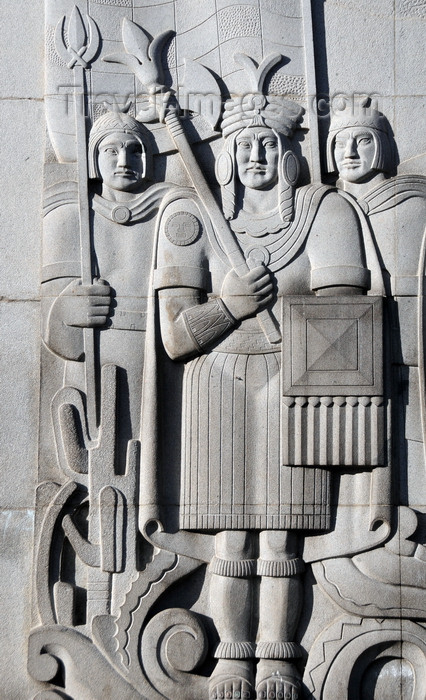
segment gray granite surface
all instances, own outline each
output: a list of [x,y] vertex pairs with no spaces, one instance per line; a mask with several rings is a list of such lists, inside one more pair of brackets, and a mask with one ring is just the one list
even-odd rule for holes
[[0,69],[3,186],[0,261],[2,484],[0,492],[2,655],[0,666],[0,698],[50,700],[273,698],[325,700],[423,700],[426,692],[426,416],[425,319],[426,216],[424,3],[414,0],[243,0],[145,2],[141,0],[39,0],[24,8],[5,0],[0,11],[3,45]]

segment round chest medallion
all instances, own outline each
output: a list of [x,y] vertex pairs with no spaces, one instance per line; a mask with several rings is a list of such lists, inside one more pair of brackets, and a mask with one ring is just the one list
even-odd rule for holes
[[130,220],[131,214],[130,210],[124,205],[120,205],[113,208],[111,215],[112,220],[120,224],[126,223]]
[[188,245],[195,241],[199,234],[200,228],[199,220],[193,215],[187,212],[176,212],[167,219],[165,226],[165,233],[168,239],[174,244],[180,246]]
[[250,269],[262,265],[268,266],[270,259],[270,255],[268,250],[263,246],[259,246],[253,245],[246,249],[245,254],[246,259]]

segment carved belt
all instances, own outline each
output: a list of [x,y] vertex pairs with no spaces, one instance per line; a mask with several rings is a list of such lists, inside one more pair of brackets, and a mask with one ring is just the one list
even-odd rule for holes
[[147,312],[128,311],[120,309],[116,309],[114,314],[111,318],[111,323],[110,328],[120,330],[143,331],[147,330],[146,329]]
[[244,354],[263,354],[280,352],[281,348],[281,344],[271,345],[263,333],[253,329],[247,331],[240,329],[235,329],[231,334],[219,342],[213,349],[216,352]]

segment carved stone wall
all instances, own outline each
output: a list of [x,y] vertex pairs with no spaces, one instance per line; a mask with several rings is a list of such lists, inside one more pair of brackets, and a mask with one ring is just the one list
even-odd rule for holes
[[8,0],[2,10],[6,48],[1,67],[4,182],[0,307],[3,320],[1,494],[3,647],[0,697],[45,700],[266,698],[422,700],[426,692],[426,371],[425,366],[426,172],[424,138],[424,2],[384,0],[284,0],[142,2],[138,0],[38,0],[25,10]]

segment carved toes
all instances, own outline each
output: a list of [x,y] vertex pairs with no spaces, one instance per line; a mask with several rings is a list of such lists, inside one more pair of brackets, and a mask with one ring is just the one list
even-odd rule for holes
[[253,685],[245,679],[241,677],[225,677],[220,678],[216,678],[214,682],[210,687],[210,700],[251,700],[255,697],[253,691]]
[[257,688],[257,696],[258,700],[298,700],[299,696],[299,684],[295,684],[294,682],[284,678],[275,676],[261,682]]
[[301,686],[299,674],[293,664],[285,661],[265,660],[261,660],[258,667],[257,682],[256,688],[258,700],[298,700],[301,696]]

